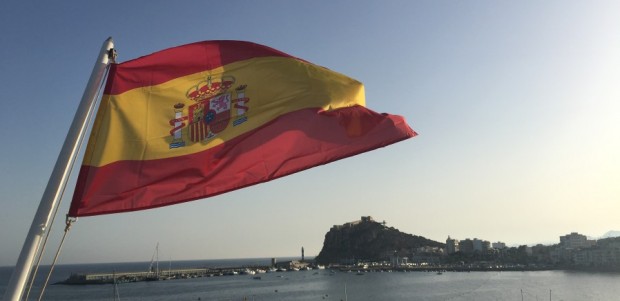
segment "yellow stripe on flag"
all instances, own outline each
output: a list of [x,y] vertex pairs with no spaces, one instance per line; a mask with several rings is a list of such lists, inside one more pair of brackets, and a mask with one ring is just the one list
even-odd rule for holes
[[[363,85],[359,82],[333,71],[292,58],[282,57],[262,57],[232,63],[218,68],[174,79],[162,84],[138,88],[116,95],[105,95],[99,110],[84,160],[84,165],[99,167],[118,161],[127,160],[149,160],[169,158],[201,152],[263,125],[284,114],[307,108],[334,109],[357,105],[365,105]],[[170,123],[175,117],[175,104],[180,103],[184,104],[184,109],[180,115],[189,117],[188,108],[196,102],[186,97],[188,90],[209,78],[217,80],[230,75],[235,79],[234,85],[227,91],[234,100],[235,88],[245,84],[244,94],[247,99],[245,116],[248,120],[233,127],[233,119],[240,117],[235,109],[231,108],[231,119],[226,129],[207,141],[192,142],[189,137],[188,120],[183,121],[186,125],[182,130],[183,139],[186,143],[185,147],[175,148],[169,147],[173,138],[170,132],[174,127]]]

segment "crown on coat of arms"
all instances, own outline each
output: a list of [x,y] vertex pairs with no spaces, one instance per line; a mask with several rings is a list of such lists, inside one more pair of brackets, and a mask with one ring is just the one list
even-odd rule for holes
[[223,93],[227,91],[235,82],[235,78],[232,76],[224,76],[220,78],[213,78],[210,76],[206,79],[193,86],[186,92],[186,97],[191,100],[198,102]]

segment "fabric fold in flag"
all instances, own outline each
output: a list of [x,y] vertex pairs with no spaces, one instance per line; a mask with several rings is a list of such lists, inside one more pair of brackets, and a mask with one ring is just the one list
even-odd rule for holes
[[74,217],[125,212],[159,207],[208,197],[268,181],[407,139],[417,135],[400,116],[377,113],[365,108],[364,87],[359,81],[262,45],[239,41],[207,41],[172,48],[133,60],[111,66],[103,98],[98,110],[80,171],[69,214]]

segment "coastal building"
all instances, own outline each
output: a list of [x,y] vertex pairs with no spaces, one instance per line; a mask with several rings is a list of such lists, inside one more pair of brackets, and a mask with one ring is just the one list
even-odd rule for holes
[[574,253],[573,258],[574,264],[578,266],[589,267],[620,267],[620,249],[616,248],[610,248],[592,247],[594,248],[584,249],[580,250]]
[[475,238],[472,241],[473,247],[473,251],[476,252],[485,252],[489,250],[490,248],[490,242],[488,241],[482,240]]
[[560,237],[560,246],[565,249],[580,249],[592,247],[596,244],[596,240],[588,240],[586,236],[579,234],[576,231],[571,233]]
[[[374,219],[370,216],[362,216],[360,221],[363,223],[364,222],[374,222]],[[382,222],[385,223],[385,221]]]
[[552,263],[557,264],[559,263],[562,264],[572,263],[573,253],[573,249],[568,249],[564,248],[557,246],[559,247],[555,247],[550,250],[550,258]]
[[396,253],[390,258],[391,264],[394,267],[405,266],[409,264],[409,258],[407,257],[399,257],[397,253]]
[[620,239],[616,238],[604,239],[598,241],[594,247],[580,249],[573,252],[573,262],[576,266],[592,268],[600,268],[616,270],[620,270]]
[[495,249],[504,249],[506,248],[506,244],[502,242],[498,242],[500,241],[492,243],[492,248]]
[[[361,223],[370,222],[374,222],[374,218],[373,220],[372,216],[362,216],[359,220],[343,224],[344,225],[335,225],[331,228],[334,229],[339,229],[351,227],[357,225]],[[383,221],[384,226],[385,225],[385,221]]]
[[459,251],[465,254],[472,254],[474,250],[473,242],[471,239],[467,238],[467,239],[459,241]]
[[551,260],[555,263],[571,264],[584,265],[585,262],[592,263],[597,260],[591,259],[597,256],[591,254],[586,251],[582,252],[582,250],[594,247],[597,243],[596,241],[587,239],[587,237],[576,232],[571,233],[560,237],[560,242],[557,248],[553,249],[550,253]]
[[446,241],[446,252],[447,254],[451,254],[455,253],[459,251],[459,241],[455,239],[450,238],[450,236],[449,235]]
[[449,255],[457,252],[461,252],[465,254],[471,254],[475,252],[480,252],[480,253],[489,251],[491,248],[491,243],[488,241],[475,238],[473,240],[468,238],[464,240],[458,240],[451,238],[449,235],[446,241],[446,246],[445,253]]
[[443,255],[444,253],[444,249],[439,247],[423,246],[415,249],[415,254],[428,254]]
[[287,261],[276,263],[275,266],[277,268],[281,268],[289,270],[291,269],[295,269],[299,270],[300,269],[304,269],[310,266],[310,262],[304,262],[297,260],[293,260],[291,261]]

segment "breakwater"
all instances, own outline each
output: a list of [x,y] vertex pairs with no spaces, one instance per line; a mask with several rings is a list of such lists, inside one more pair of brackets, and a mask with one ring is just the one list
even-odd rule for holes
[[164,280],[175,279],[182,279],[219,276],[245,274],[267,273],[269,267],[255,266],[251,268],[243,267],[215,268],[189,268],[154,271],[123,272],[101,273],[72,273],[66,280],[55,283],[56,284],[78,285],[91,284],[106,284]]
[[[58,284],[77,285],[94,284],[106,284],[165,280],[237,275],[256,275],[255,278],[260,280],[260,274],[274,272],[299,271],[299,268],[276,268],[268,266],[252,266],[247,267],[207,268],[188,268],[153,271],[98,273],[72,273],[68,279],[55,283]],[[332,272],[354,272],[361,273],[384,272],[469,272],[510,271],[541,271],[556,270],[556,268],[546,266],[542,267],[511,266],[495,267],[431,266],[420,267],[416,266],[366,266],[343,265],[339,266],[331,266],[329,270]],[[308,270],[317,269],[317,267],[306,266],[302,269]]]

